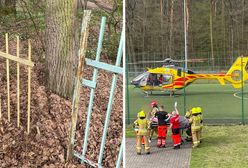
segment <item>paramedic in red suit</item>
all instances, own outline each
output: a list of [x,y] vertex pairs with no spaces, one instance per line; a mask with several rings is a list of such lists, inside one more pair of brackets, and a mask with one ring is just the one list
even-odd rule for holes
[[157,146],[158,148],[162,147],[160,148],[166,147],[166,143],[167,127],[166,122],[168,121],[169,117],[168,113],[164,111],[164,107],[162,106],[160,107],[159,108],[159,112],[158,110],[155,114],[155,118],[156,116],[158,120],[158,135]]
[[180,149],[181,142],[180,131],[179,116],[179,112],[178,114],[177,108],[175,112],[174,110],[172,113],[172,118],[170,120],[170,127],[172,131],[172,138],[174,145],[174,149]]

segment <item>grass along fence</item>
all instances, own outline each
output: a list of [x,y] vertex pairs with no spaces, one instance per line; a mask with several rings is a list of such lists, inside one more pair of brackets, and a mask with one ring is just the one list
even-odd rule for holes
[[[4,52],[0,51],[0,57],[5,58],[6,60],[6,71],[7,77],[6,75],[7,83],[7,110],[8,120],[10,123],[11,119],[10,100],[10,61],[13,61],[17,63],[17,83],[16,87],[17,93],[17,126],[19,129],[20,125],[20,64],[28,67],[28,87],[27,116],[27,132],[29,135],[30,131],[30,120],[31,116],[30,112],[31,92],[31,71],[34,64],[31,60],[31,42],[32,41],[28,40],[28,59],[20,58],[20,43],[19,36],[16,36],[16,56],[14,55],[9,54],[9,38],[7,32],[5,35],[5,41],[6,51]],[[2,115],[1,96],[0,94],[0,120],[3,116]]]

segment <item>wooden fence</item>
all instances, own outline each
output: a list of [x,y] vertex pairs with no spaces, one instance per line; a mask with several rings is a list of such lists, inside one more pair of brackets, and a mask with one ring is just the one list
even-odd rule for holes
[[[28,92],[27,111],[27,132],[29,135],[30,131],[30,111],[31,91],[31,71],[34,64],[31,60],[31,43],[29,39],[28,42],[28,59],[20,58],[20,40],[19,36],[16,36],[16,56],[9,54],[9,39],[8,34],[5,34],[5,41],[6,51],[4,52],[0,51],[0,57],[5,58],[6,60],[7,88],[7,108],[8,120],[10,123],[11,119],[10,100],[10,61],[13,61],[17,63],[17,83],[16,87],[17,93],[17,127],[20,127],[20,64],[24,65],[28,67]],[[0,119],[2,118],[2,114],[1,97],[0,100]]]

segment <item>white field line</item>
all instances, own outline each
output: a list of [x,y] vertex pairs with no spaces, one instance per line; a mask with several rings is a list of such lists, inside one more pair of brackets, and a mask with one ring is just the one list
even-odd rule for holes
[[[237,92],[233,94],[233,96],[239,99],[242,99],[242,97],[238,96],[239,93],[241,93],[241,92]],[[244,99],[247,99],[248,101],[248,97],[244,97]]]

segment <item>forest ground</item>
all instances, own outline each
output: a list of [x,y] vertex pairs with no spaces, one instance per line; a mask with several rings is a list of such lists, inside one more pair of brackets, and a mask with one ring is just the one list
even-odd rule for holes
[[[31,100],[31,132],[28,136],[26,133],[27,114],[27,68],[21,65],[21,92],[20,104],[21,120],[21,127],[17,129],[16,118],[16,108],[17,104],[16,87],[16,63],[10,62],[10,94],[11,122],[7,122],[7,95],[6,72],[6,60],[0,57],[0,91],[2,103],[2,117],[0,120],[0,167],[57,167],[85,167],[75,158],[69,163],[65,163],[66,152],[68,141],[68,130],[71,119],[71,101],[63,98],[49,91],[47,84],[45,65],[44,60],[35,52],[37,44],[32,40],[33,48],[32,60],[35,64],[32,73],[31,87],[32,91]],[[95,94],[95,101],[92,114],[89,138],[88,143],[88,149],[86,157],[96,161],[99,153],[100,145],[109,93],[111,84],[111,80],[112,74],[101,70],[99,71],[97,87]],[[117,158],[122,137],[122,121],[123,117],[122,100],[122,79],[121,75],[118,79],[112,113],[108,131],[108,135],[103,160],[103,165],[107,167],[114,167]],[[77,126],[76,139],[76,145],[75,150],[80,151],[81,149],[84,132],[85,123],[87,115],[86,113],[89,97],[89,89],[83,87],[80,100],[80,108]],[[21,42],[21,57],[27,57],[27,39]],[[16,46],[14,40],[10,38],[10,54],[16,54]],[[88,79],[92,77],[92,69],[88,67],[84,71],[84,77]],[[5,51],[5,46],[4,37],[0,37],[0,51]],[[109,63],[113,62],[107,59],[106,55],[100,60]]]

